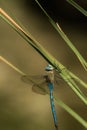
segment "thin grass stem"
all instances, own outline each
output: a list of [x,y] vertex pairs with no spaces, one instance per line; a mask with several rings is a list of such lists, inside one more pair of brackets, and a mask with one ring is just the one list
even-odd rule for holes
[[87,17],[87,11],[75,2],[76,1],[70,0],[65,0],[79,11],[85,16]]

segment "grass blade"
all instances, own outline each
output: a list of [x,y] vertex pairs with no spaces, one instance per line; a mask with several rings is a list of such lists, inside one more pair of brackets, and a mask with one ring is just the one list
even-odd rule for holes
[[66,35],[60,27],[59,24],[54,22],[53,20],[47,13],[40,4],[37,0],[35,0],[36,2],[42,10],[47,17],[48,17],[49,21],[56,30],[60,35],[66,43],[74,53],[77,57],[86,71],[87,71],[87,63],[84,58],[83,58],[79,52],[73,44]]
[[87,128],[87,121],[86,121],[79,115],[68,106],[58,98],[54,97],[54,98],[59,105],[66,111],[74,118],[81,124],[86,128]]
[[87,83],[84,82],[79,78],[75,75],[69,71],[69,73],[73,79],[83,86],[83,87],[87,89]]
[[87,17],[87,11],[80,6],[75,2],[72,0],[66,0],[67,2],[73,6],[85,16]]
[[56,24],[58,28],[57,31],[58,29],[58,31],[66,42],[67,44],[71,49],[77,57],[86,71],[87,71],[87,63],[79,52],[72,43],[66,35],[61,28],[57,22]]
[[71,88],[80,99],[87,105],[87,98],[83,93],[78,87],[74,80],[71,78],[71,74],[70,76],[68,72],[66,69],[61,72],[63,73],[60,73],[61,76],[65,81]]
[[0,60],[1,60],[11,67],[13,69],[22,75],[25,75],[25,73],[20,70],[11,63],[4,58],[5,57],[0,56]]

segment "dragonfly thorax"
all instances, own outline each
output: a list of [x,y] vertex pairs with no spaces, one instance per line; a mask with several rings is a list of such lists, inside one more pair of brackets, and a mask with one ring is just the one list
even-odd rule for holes
[[53,70],[51,71],[47,71],[47,75],[45,75],[46,82],[48,83],[51,82],[49,83],[54,83],[54,74]]

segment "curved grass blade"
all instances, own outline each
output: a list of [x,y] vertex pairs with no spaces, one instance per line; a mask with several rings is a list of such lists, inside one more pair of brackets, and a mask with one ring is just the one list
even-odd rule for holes
[[85,16],[87,17],[87,11],[84,9],[74,1],[72,0],[66,0],[67,2],[73,6]]
[[35,0],[36,2],[42,10],[47,17],[48,17],[49,21],[56,30],[60,35],[66,43],[75,54],[79,60],[86,71],[87,71],[87,63],[80,53],[69,39],[63,31],[58,24],[59,23],[56,24],[53,20],[47,13],[40,4],[37,0]]

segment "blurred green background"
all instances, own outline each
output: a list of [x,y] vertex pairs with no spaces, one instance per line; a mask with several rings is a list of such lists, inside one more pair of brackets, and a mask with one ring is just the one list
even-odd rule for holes
[[[3,130],[55,130],[55,129],[51,112],[49,100],[49,95],[43,96],[32,92],[31,85],[24,83],[21,79],[21,75],[14,70],[1,60],[0,61],[0,129]],[[87,74],[82,67],[77,59],[73,53],[59,35],[50,24],[46,17],[36,4],[34,0],[20,0],[22,1],[16,0],[15,1],[9,0],[0,0],[0,6],[9,14],[15,19],[15,17],[22,23],[33,36],[36,40],[40,42],[46,49],[48,51],[57,59],[69,69],[86,82],[87,82]],[[0,55],[17,67],[25,73],[30,75],[35,74],[44,74],[44,67],[48,64],[31,46],[27,44],[25,40],[16,33],[4,20],[0,19]],[[71,40],[80,52],[87,62],[87,22],[86,18],[70,5],[63,0],[56,1],[48,0],[46,4],[45,1],[41,3],[55,21],[58,21],[60,25],[67,35]],[[67,85],[61,82],[58,87],[54,90],[57,96],[58,97],[74,109],[79,114],[87,121],[87,108],[72,91]],[[55,102],[58,120],[59,122],[59,130],[87,130],[74,119],[66,112]],[[87,5],[87,0],[78,0],[79,4],[86,9]],[[87,92],[83,89],[85,93]]]

